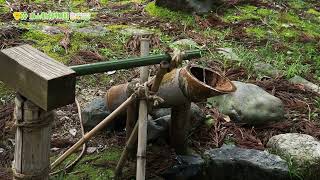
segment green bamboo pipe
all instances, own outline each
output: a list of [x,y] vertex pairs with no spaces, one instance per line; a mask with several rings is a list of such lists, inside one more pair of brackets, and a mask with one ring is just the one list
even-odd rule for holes
[[[73,66],[69,67],[75,71],[77,76],[81,76],[99,73],[116,70],[133,68],[136,67],[158,64],[162,61],[170,61],[171,59],[170,55],[166,54],[161,54],[163,55],[154,55],[143,57],[132,58],[117,60],[108,61],[96,63]],[[194,50],[192,51],[186,51],[184,56],[183,59],[188,59],[197,58],[201,57],[201,51],[199,50]]]

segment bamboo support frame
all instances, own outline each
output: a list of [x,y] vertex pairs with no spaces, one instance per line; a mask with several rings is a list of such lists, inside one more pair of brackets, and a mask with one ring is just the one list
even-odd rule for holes
[[[147,102],[145,99],[141,99],[139,103],[139,107],[138,128],[138,139],[137,160],[136,179],[143,180],[145,180],[146,154],[147,138],[147,123],[148,113]],[[149,54],[150,40],[146,38],[142,38],[140,48],[141,46],[141,56],[146,56]],[[141,69],[140,76],[140,80],[141,84],[142,84],[148,81],[149,75],[149,67],[142,67]]]
[[56,160],[51,164],[51,169],[53,169],[56,167],[69,156],[79,148],[86,142],[89,140],[98,132],[112,122],[115,118],[117,116],[123,111],[127,108],[128,105],[132,103],[135,99],[134,95],[132,95],[123,103],[107,117],[97,125],[97,126],[87,133],[76,143],[70,148],[62,155]]

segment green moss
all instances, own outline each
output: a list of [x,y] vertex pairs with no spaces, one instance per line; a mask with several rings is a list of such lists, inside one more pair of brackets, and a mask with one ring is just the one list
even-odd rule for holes
[[302,9],[306,8],[308,4],[303,0],[288,0],[288,3],[291,8],[298,9]]
[[61,62],[67,63],[66,62],[69,60],[65,58],[65,50],[60,47],[59,46],[60,41],[62,40],[63,36],[62,34],[54,35],[48,35],[38,30],[30,30],[22,36],[24,39],[29,40],[35,42],[35,44],[33,44],[33,46],[47,54],[49,56]]
[[267,34],[267,31],[264,29],[257,27],[248,27],[247,29],[246,27],[246,32],[247,34],[255,37],[256,38],[261,39],[266,38]]
[[130,27],[128,25],[116,24],[112,24],[114,25],[109,25],[108,24],[107,29],[114,32],[119,32],[117,31]]
[[104,6],[108,4],[109,0],[100,0],[100,4]]
[[299,33],[296,31],[292,29],[287,29],[283,30],[280,34],[281,36],[285,38],[290,39],[298,37]]
[[[101,180],[110,179],[114,176],[113,169],[116,167],[113,167],[119,159],[121,154],[121,149],[115,148],[111,148],[109,149],[104,151],[104,152],[97,154],[87,155],[83,157],[81,161],[77,164],[71,172],[67,174],[63,173],[61,173],[51,178],[51,179],[55,180],[66,179],[72,179],[76,180],[81,179],[94,179]],[[60,168],[64,166],[67,162],[72,160],[76,158],[77,156],[76,154],[72,154],[64,163]],[[58,157],[53,157],[52,160]]]
[[193,16],[189,14],[182,12],[180,12],[172,11],[166,8],[156,6],[155,2],[150,2],[145,8],[146,11],[152,16],[158,17],[163,19],[168,20],[175,22],[184,24],[189,25],[191,26],[195,24],[195,20]]
[[258,8],[260,9],[257,9],[256,13],[261,16],[265,16],[264,17],[276,14],[276,12],[274,10],[261,8],[262,9]]
[[310,14],[317,16],[320,16],[320,12],[316,10],[311,8],[311,9],[308,10],[307,13]]
[[[248,20],[260,20],[261,18],[257,13],[258,8],[254,6],[246,5],[248,6],[244,6],[234,9],[232,9],[228,10],[226,14],[223,18],[224,21],[227,22],[241,21]],[[267,13],[265,12],[259,12],[262,13]]]

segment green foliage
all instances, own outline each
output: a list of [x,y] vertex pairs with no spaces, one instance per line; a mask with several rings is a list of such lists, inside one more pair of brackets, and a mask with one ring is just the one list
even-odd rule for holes
[[168,20],[175,22],[184,24],[192,26],[195,24],[195,20],[193,16],[189,14],[182,12],[178,12],[172,11],[166,8],[156,6],[155,2],[150,2],[145,8],[146,11],[152,16],[158,17],[163,19]]

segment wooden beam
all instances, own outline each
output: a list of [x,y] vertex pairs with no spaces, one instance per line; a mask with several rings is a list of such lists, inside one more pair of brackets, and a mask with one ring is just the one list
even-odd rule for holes
[[24,45],[1,50],[0,52],[0,80],[4,82],[7,85],[13,88],[22,95],[43,109],[48,111],[74,102],[75,94],[75,84],[76,76],[73,70],[59,62],[53,59],[29,45]]

